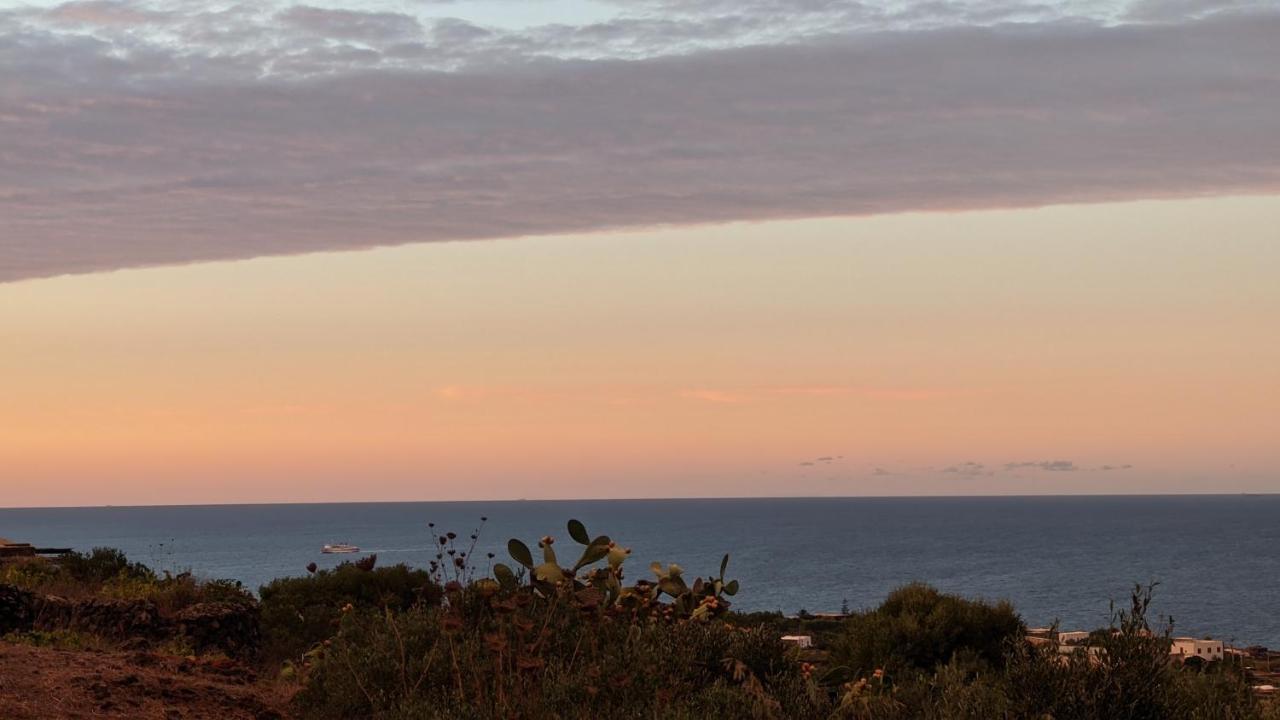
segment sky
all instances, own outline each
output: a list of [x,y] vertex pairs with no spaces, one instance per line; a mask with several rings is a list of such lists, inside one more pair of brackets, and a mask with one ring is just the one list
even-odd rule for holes
[[207,0],[0,2],[0,506],[492,498],[1225,492],[1280,492],[1280,166],[1280,13],[1271,3],[1223,0],[1105,2],[757,0],[442,0],[219,3]]

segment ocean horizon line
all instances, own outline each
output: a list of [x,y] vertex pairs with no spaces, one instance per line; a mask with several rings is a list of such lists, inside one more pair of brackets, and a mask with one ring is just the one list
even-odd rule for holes
[[593,497],[425,499],[301,501],[246,501],[194,503],[120,504],[1,506],[0,511],[19,510],[130,509],[156,509],[235,507],[374,505],[450,504],[514,503],[641,502],[825,500],[944,500],[1023,499],[1192,498],[1280,497],[1280,491],[1241,491],[1233,492],[1096,493],[927,494],[911,495],[846,495],[674,496],[634,497]]

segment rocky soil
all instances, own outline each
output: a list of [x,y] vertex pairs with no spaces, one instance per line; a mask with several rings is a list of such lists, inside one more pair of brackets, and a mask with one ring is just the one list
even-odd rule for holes
[[0,718],[11,720],[113,719],[160,720],[285,720],[288,694],[273,684],[259,679],[247,665],[228,660],[207,660],[168,656],[145,652],[119,652],[66,651],[0,642]]

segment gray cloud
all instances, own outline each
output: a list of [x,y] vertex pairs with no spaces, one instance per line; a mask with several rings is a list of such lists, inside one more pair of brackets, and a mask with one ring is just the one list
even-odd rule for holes
[[1131,464],[1114,465],[1106,464],[1094,467],[1081,467],[1072,461],[1062,460],[1046,461],[1016,462],[1006,463],[1003,467],[1005,471],[1011,471],[1023,469],[1028,469],[1052,472],[1063,472],[1090,471],[1103,472],[1127,470],[1134,468]]
[[[1112,26],[1067,22],[807,36],[775,44],[651,57],[663,20],[641,17],[593,26],[500,33],[456,20],[425,25],[411,16],[372,13],[339,17],[311,8],[287,10],[285,30],[246,6],[173,15],[146,5],[83,3],[81,10],[118,18],[126,8],[156,13],[154,39],[96,20],[92,32],[55,30],[53,11],[0,12],[0,281],[139,266],[421,242],[566,232],[643,225],[974,208],[1280,190],[1280,146],[1273,137],[1280,112],[1280,13],[1226,11],[1201,20]],[[736,21],[707,16],[666,26],[695,39],[742,32]],[[595,59],[629,43],[642,60]],[[580,58],[549,58],[549,47]]]
[[838,460],[843,459],[843,456],[822,456],[809,460],[802,461],[798,464],[801,466],[805,466],[828,465]]
[[132,3],[112,0],[81,0],[79,1],[67,2],[41,13],[44,18],[55,24],[78,26],[118,26],[135,28],[139,25],[163,24],[170,20],[172,13],[159,11]]
[[277,19],[286,25],[321,37],[383,44],[398,40],[419,37],[423,34],[423,27],[416,18],[406,14],[383,12],[366,12],[337,9],[328,9],[309,6],[294,6],[278,14]]
[[1052,461],[1018,462],[1006,463],[1004,467],[1005,471],[1020,469],[1034,469],[1055,472],[1073,472],[1081,469],[1073,461],[1057,460]]
[[1268,0],[1136,0],[1127,7],[1125,15],[1128,19],[1147,21],[1175,21],[1203,17],[1222,12],[1235,12],[1259,10],[1275,6]]
[[983,464],[977,462],[969,461],[946,467],[942,469],[942,473],[957,474],[971,476],[991,475],[991,471]]

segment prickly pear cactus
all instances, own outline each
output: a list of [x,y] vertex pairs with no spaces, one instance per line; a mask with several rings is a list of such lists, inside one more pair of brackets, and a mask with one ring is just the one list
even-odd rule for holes
[[[684,578],[684,571],[679,565],[654,563],[650,565],[655,581],[640,580],[631,586],[624,586],[623,565],[632,552],[603,535],[592,538],[582,521],[571,519],[566,528],[570,539],[584,547],[577,561],[570,568],[561,566],[554,548],[555,538],[545,537],[538,543],[543,562],[537,563],[530,548],[518,539],[509,540],[508,552],[529,579],[529,586],[538,596],[549,597],[558,594],[575,599],[584,609],[630,612],[640,616],[658,615],[665,618],[702,620],[717,616],[727,610],[730,603],[725,598],[736,594],[739,587],[737,580],[726,581],[725,577],[729,556],[723,556],[718,577],[697,578],[691,587]],[[494,579],[502,592],[513,593],[521,587],[520,577],[506,564],[497,564],[494,568]]]

